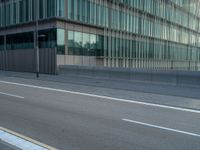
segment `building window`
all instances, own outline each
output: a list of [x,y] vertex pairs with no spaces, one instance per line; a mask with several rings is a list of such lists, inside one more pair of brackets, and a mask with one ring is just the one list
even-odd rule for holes
[[54,29],[41,30],[38,32],[39,40],[39,48],[57,48],[57,54],[65,54],[65,30],[63,29],[58,29],[52,28]]
[[57,0],[57,16],[62,17],[63,17],[65,16],[65,12],[64,14],[65,10],[65,4],[64,0]]
[[21,33],[9,35],[6,36],[6,49],[8,50],[23,49],[29,49],[34,48],[34,33],[32,32],[27,32],[25,33]]
[[[57,53],[60,54],[65,54],[65,30],[63,29],[58,29],[52,28],[54,29],[40,30],[38,33],[38,40],[39,48],[57,48]],[[26,49],[30,49],[34,48],[34,32],[25,32],[27,33],[22,33],[7,35],[6,38],[6,48],[7,50]],[[4,39],[3,36],[0,36],[0,50],[4,48],[3,43],[4,43]]]
[[79,32],[73,31],[68,31],[68,54],[71,55],[75,55],[92,56],[103,56],[103,36],[99,35],[92,34]]
[[82,51],[82,33],[80,32],[75,32],[74,35],[75,38],[74,39],[75,44],[74,47],[74,54],[77,55],[82,55],[83,54]]
[[65,30],[63,29],[57,29],[57,54],[65,54]]
[[88,56],[89,55],[90,45],[90,34],[86,33],[83,33],[83,42],[82,40],[83,48],[83,55]]
[[4,36],[0,36],[0,50],[4,50]]
[[55,48],[56,46],[56,34],[57,36],[56,31],[56,29],[48,29],[46,30],[41,30],[38,32],[39,44],[39,48]]

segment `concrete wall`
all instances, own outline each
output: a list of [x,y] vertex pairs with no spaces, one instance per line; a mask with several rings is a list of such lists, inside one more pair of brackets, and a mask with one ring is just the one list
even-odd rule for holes
[[135,69],[116,68],[96,67],[75,66],[68,66],[64,65],[66,66],[59,66],[59,73],[63,75],[82,76],[90,77],[94,77],[98,79],[118,79],[123,80],[138,81],[156,83],[161,83],[175,85],[183,86],[184,85],[189,86],[200,87],[200,72],[194,71],[178,71],[172,70],[174,71],[160,70],[155,70]]

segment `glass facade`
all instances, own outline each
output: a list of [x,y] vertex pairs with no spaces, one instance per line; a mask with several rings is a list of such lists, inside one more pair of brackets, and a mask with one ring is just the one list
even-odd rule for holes
[[4,50],[4,36],[0,36],[0,50]]
[[22,33],[7,35],[6,38],[6,49],[10,50],[23,49],[29,49],[34,48],[34,36],[33,32],[28,32],[26,33]]
[[65,54],[65,30],[63,29],[57,29],[57,34],[56,32],[57,36],[56,34],[57,40],[56,38],[57,43],[56,48],[57,46],[57,53],[60,54]]
[[39,18],[42,19],[48,18],[51,17],[64,17],[64,4],[65,0],[39,0],[39,9],[36,8],[36,0],[8,0],[4,2],[0,2],[0,27],[2,27],[19,24],[34,21],[35,19],[36,14],[35,10],[39,11]]
[[79,21],[90,24],[107,27],[109,26],[109,10],[108,6],[101,4],[95,3],[94,1],[86,0],[68,0],[68,5],[67,3],[68,9],[68,19],[73,20]]
[[103,43],[104,41],[103,36],[99,35],[92,34],[79,32],[75,31],[68,31],[68,49],[69,55],[76,55],[91,56],[102,57],[104,56]]
[[[184,69],[188,69],[194,64],[198,64],[200,61],[200,0],[108,0],[39,0],[39,18],[44,19],[54,17],[60,18],[68,22],[85,26],[98,30],[98,32],[94,31],[82,31],[65,27],[65,29],[56,29],[39,31],[39,44],[41,48],[57,47],[59,54],[64,54],[69,56],[95,57],[99,60],[102,59],[101,66],[115,67],[136,68],[173,69],[171,68]],[[30,22],[35,20],[35,0],[8,0],[5,2],[0,2],[0,28],[7,26]],[[31,47],[30,41],[19,41],[20,45]],[[8,39],[6,48],[14,49],[19,46],[10,44]],[[0,37],[0,50],[1,46],[2,37]],[[96,65],[96,63],[91,63],[91,65]],[[9,34],[7,37],[12,39]],[[20,33],[25,35],[27,33]]]
[[[134,68],[132,67],[144,68],[163,68],[169,69],[172,68],[172,61],[176,66],[177,68],[184,69],[188,68],[190,62],[200,62],[200,12],[199,8],[200,0],[117,0],[112,2],[108,1],[94,0],[68,0],[68,19],[71,20],[85,23],[103,28],[104,48],[103,52],[104,58],[104,66]],[[78,34],[76,39],[79,39]],[[73,55],[77,55],[75,52]],[[162,67],[158,64],[162,64]]]
[[[57,53],[60,54],[64,54],[65,52],[65,30],[63,29],[50,28],[52,29],[39,30],[38,33],[38,40],[39,48],[57,48]],[[12,50],[25,49],[30,49],[34,48],[34,31],[30,31],[32,32],[19,33],[13,34],[8,34],[4,36],[0,36],[0,50],[4,50],[5,47],[7,51],[8,50]],[[4,45],[4,41],[6,41],[5,43]],[[3,46],[6,45],[6,47]]]
[[55,48],[56,46],[56,29],[45,29],[47,30],[42,30],[38,32],[39,43],[39,47],[42,48]]

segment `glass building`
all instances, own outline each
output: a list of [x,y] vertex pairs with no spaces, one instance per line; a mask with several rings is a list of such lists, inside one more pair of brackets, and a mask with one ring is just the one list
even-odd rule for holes
[[8,50],[29,49],[34,48],[35,23],[36,17],[36,9],[39,14],[39,48],[57,48],[57,57],[58,65],[75,65],[132,68],[159,69],[172,70],[170,69],[181,70],[200,70],[200,0],[38,0],[39,5],[35,5],[37,0],[0,0],[0,50]]

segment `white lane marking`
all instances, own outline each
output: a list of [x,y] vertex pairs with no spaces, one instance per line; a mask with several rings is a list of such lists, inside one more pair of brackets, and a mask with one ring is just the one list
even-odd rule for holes
[[0,92],[0,94],[8,96],[17,98],[22,99],[24,99],[24,97],[12,94],[8,93]]
[[200,134],[198,134],[190,132],[180,130],[169,128],[156,125],[146,123],[132,120],[128,119],[121,119],[126,122],[127,122],[141,125],[150,127],[160,129],[169,131],[183,134],[193,136],[200,138]]
[[110,100],[121,102],[123,102],[135,104],[144,105],[154,107],[169,109],[179,111],[189,112],[192,113],[196,113],[200,114],[200,110],[196,110],[192,109],[184,108],[179,107],[171,106],[164,105],[151,103],[145,102],[143,102],[131,100],[119,98],[110,97],[106,96],[103,96],[92,94],[78,92],[65,90],[59,89],[50,88],[46,87],[31,85],[27,84],[23,84],[14,82],[9,82],[0,80],[0,83],[8,84],[13,85],[21,86],[25,87],[41,89],[46,90],[60,92],[64,93],[68,93],[72,94],[85,96],[98,98]]

